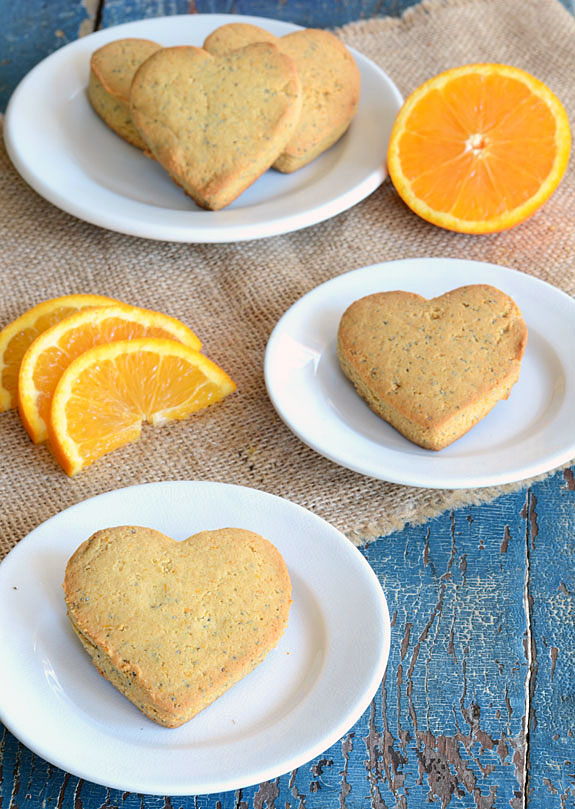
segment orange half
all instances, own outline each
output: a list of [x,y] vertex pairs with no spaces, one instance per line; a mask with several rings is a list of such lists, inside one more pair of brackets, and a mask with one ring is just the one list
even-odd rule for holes
[[500,231],[517,225],[538,210],[557,187],[567,167],[571,144],[571,136],[567,114],[560,101],[545,84],[528,73],[515,67],[498,64],[474,64],[451,69],[425,82],[407,99],[394,122],[388,149],[388,171],[397,192],[408,206],[423,219],[446,229],[475,234]]

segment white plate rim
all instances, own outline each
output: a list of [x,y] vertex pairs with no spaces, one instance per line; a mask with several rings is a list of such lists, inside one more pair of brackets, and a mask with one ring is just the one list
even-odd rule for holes
[[[82,192],[106,192],[98,206],[76,193],[74,184],[63,192],[54,179],[49,181],[41,161],[35,161],[36,144],[26,146],[27,104],[38,97],[37,84],[61,74],[79,52],[87,58],[95,48],[113,39],[128,36],[142,36],[162,40],[156,33],[169,28],[180,31],[195,27],[203,32],[202,38],[214,27],[239,20],[264,27],[279,35],[301,30],[301,26],[265,17],[228,14],[194,14],[151,18],[122,24],[90,34],[64,46],[44,59],[23,78],[9,100],[4,121],[4,138],[10,159],[25,181],[44,198],[71,215],[95,225],[124,234],[163,241],[194,243],[223,243],[264,238],[291,232],[314,225],[345,211],[371,194],[387,177],[385,162],[387,135],[381,140],[381,160],[370,157],[370,165],[362,167],[361,175],[348,180],[349,170],[346,160],[353,139],[356,152],[361,142],[359,127],[366,100],[362,94],[355,124],[333,149],[343,150],[334,171],[340,175],[338,194],[330,193],[330,178],[322,175],[322,161],[330,159],[327,153],[299,172],[314,171],[317,175],[318,198],[312,202],[305,186],[285,194],[290,203],[285,205],[281,199],[261,200],[254,205],[241,207],[242,197],[226,209],[216,212],[201,211],[190,201],[190,209],[170,211],[109,193],[84,173],[73,176],[83,182]],[[386,105],[391,104],[395,115],[404,100],[391,77],[372,61],[350,47],[362,75],[362,83],[376,81],[386,100],[380,107],[385,113]],[[384,132],[391,127],[390,110],[380,129]],[[46,104],[42,113],[49,119],[52,109]],[[63,162],[77,172],[73,159]],[[377,95],[367,101],[379,103]],[[62,160],[63,147],[57,157]],[[128,147],[120,141],[118,147]]]
[[[556,450],[532,455],[528,462],[515,462],[512,456],[505,468],[478,470],[477,466],[464,468],[460,464],[439,462],[481,428],[482,422],[457,442],[438,453],[416,447],[380,419],[382,427],[398,438],[408,454],[402,459],[400,451],[394,455],[382,444],[380,459],[369,464],[356,452],[344,452],[338,442],[343,423],[334,418],[325,429],[333,428],[330,440],[317,438],[289,403],[283,390],[283,381],[289,378],[291,387],[302,385],[308,396],[302,409],[324,396],[315,378],[309,385],[291,368],[286,369],[286,353],[282,354],[282,372],[277,371],[282,341],[289,336],[300,347],[306,341],[314,341],[314,352],[321,355],[327,351],[324,335],[313,334],[312,325],[302,337],[302,319],[312,322],[312,318],[324,314],[323,327],[335,330],[345,306],[333,302],[345,290],[349,291],[347,303],[377,290],[404,289],[432,297],[465,284],[486,283],[496,285],[520,303],[530,333],[523,365],[528,357],[534,337],[532,303],[525,312],[527,298],[531,297],[546,314],[546,337],[571,373],[565,375],[565,399],[575,407],[575,362],[555,337],[559,329],[575,330],[575,300],[558,288],[530,274],[496,264],[467,259],[434,257],[411,257],[360,267],[333,278],[306,293],[287,310],[271,332],[265,352],[264,371],[267,393],[279,417],[302,442],[331,461],[360,474],[393,483],[420,488],[441,489],[479,488],[515,483],[550,471],[575,458],[575,420]],[[520,399],[524,372],[522,365],[522,375],[512,390],[509,401]],[[378,419],[353,392],[368,418]],[[338,367],[343,385],[351,387]],[[411,464],[404,461],[411,454],[414,460]],[[321,413],[329,419],[328,406]],[[482,421],[493,419],[492,412]],[[335,308],[327,314],[331,302]],[[541,314],[536,326],[541,326]]]
[[[121,761],[122,776],[118,775],[118,761],[110,762],[110,768],[103,772],[93,766],[85,744],[79,749],[55,749],[63,740],[54,741],[55,725],[38,741],[38,728],[48,717],[36,716],[31,725],[23,726],[19,708],[12,703],[26,700],[26,667],[31,661],[17,662],[23,668],[13,674],[21,685],[18,701],[4,686],[0,691],[0,720],[16,737],[37,755],[79,778],[126,791],[160,795],[187,795],[229,791],[266,781],[298,767],[320,754],[342,737],[364,712],[380,684],[388,660],[390,640],[390,620],[386,600],[376,575],[364,556],[344,535],[317,515],[290,501],[262,491],[232,484],[208,481],[167,481],[137,485],[97,495],[64,510],[38,526],[16,545],[0,564],[0,613],[14,614],[7,603],[14,590],[13,581],[34,583],[34,574],[24,569],[41,546],[46,550],[45,539],[60,530],[57,542],[73,549],[79,545],[61,529],[68,523],[68,533],[79,525],[89,509],[90,514],[88,535],[98,528],[120,523],[110,520],[110,515],[127,511],[131,516],[136,506],[151,508],[165,502],[169,504],[159,521],[172,519],[174,505],[213,499],[221,504],[231,497],[235,504],[244,503],[250,517],[273,523],[274,516],[264,516],[275,509],[280,519],[307,528],[319,543],[323,554],[328,549],[345,560],[345,577],[350,576],[360,600],[364,599],[378,632],[372,631],[369,668],[362,670],[361,654],[347,670],[362,686],[348,702],[345,714],[336,715],[327,728],[307,733],[307,728],[297,726],[305,741],[296,749],[289,750],[281,761],[270,759],[265,750],[259,750],[248,771],[230,776],[221,771],[221,756],[230,756],[230,750],[238,752],[238,739],[229,748],[215,745],[214,775],[207,779],[196,773],[184,754],[185,776],[180,772],[176,780],[174,772],[150,772],[150,761],[148,756],[145,775],[127,761]],[[145,718],[122,697],[114,692],[114,696],[128,706],[131,721],[136,725],[147,724],[147,732],[161,744],[166,731]],[[10,636],[9,619],[0,623],[4,659],[13,665],[17,647],[21,651],[21,639]],[[333,666],[347,666],[344,660],[333,660],[327,652],[323,666],[327,669],[326,684],[333,689]],[[182,755],[175,745],[170,754],[170,769],[183,769]],[[285,555],[293,558],[294,550],[287,547],[285,537],[288,528],[279,530],[280,541],[275,543]],[[73,637],[70,654],[79,660],[87,657]],[[292,732],[289,714],[278,719],[278,727]],[[355,631],[349,638],[350,643],[357,643],[358,651],[365,653],[365,641],[358,642]],[[299,562],[295,575],[300,576],[310,562],[306,552],[306,562]],[[4,666],[0,674],[0,684],[5,686],[10,677]],[[317,572],[316,549],[311,555],[311,570]],[[258,739],[258,732],[247,736],[252,746]],[[321,618],[330,620],[327,601]],[[113,746],[113,740],[104,735],[98,740]],[[112,751],[114,756],[126,749],[126,744]],[[165,525],[155,525],[161,530],[166,531]],[[97,705],[100,694],[94,694]],[[100,680],[107,689],[112,687]],[[313,698],[309,704],[315,709]],[[61,592],[61,581],[56,584]],[[263,740],[267,731],[261,731]]]

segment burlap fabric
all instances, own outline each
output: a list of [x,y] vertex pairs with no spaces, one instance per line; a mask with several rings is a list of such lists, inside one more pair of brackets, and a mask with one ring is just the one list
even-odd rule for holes
[[[81,291],[99,293],[172,314],[190,325],[203,340],[205,352],[228,371],[238,384],[238,392],[221,404],[185,422],[146,431],[141,442],[116,451],[72,479],[66,477],[45,448],[32,446],[13,411],[0,416],[1,473],[0,548],[1,556],[44,519],[88,497],[120,487],[159,480],[196,479],[229,482],[262,489],[301,504],[332,523],[356,543],[384,535],[408,522],[422,521],[451,508],[492,498],[511,487],[466,491],[442,491],[410,488],[369,479],[333,464],[304,446],[279,419],[266,396],[262,370],[266,340],[279,317],[302,295],[329,278],[370,263],[416,256],[464,257],[506,265],[537,276],[575,294],[575,169],[572,165],[557,192],[531,220],[506,233],[476,237],[446,232],[421,221],[402,204],[388,181],[365,201],[330,221],[290,235],[230,245],[188,245],[152,242],[105,231],[70,217],[41,199],[19,178],[2,149],[0,156],[0,324],[6,323],[45,298]],[[435,0],[410,9],[402,18],[355,22],[340,30],[343,39],[385,69],[405,95],[430,76],[448,67],[475,61],[500,61],[522,67],[542,79],[560,96],[572,120],[575,107],[575,22],[557,0]]]

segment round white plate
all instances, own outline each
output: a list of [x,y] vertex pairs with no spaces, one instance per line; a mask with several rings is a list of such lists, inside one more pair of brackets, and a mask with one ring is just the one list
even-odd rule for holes
[[150,38],[165,46],[184,44],[201,46],[206,36],[218,26],[238,20],[259,25],[279,36],[298,30],[298,25],[251,16],[188,14],[127,23],[86,36],[66,46],[46,58],[23,79],[9,101],[4,128],[7,150],[19,174],[43,197],[66,212],[91,223],[115,231],[151,239],[201,243],[239,241],[271,236],[310,226],[346,210],[373,192],[384,181],[387,143],[393,121],[403,99],[388,75],[365,57],[353,50],[361,75],[362,87],[358,112],[348,132],[335,146],[301,170],[287,176],[270,169],[225,210],[214,212],[201,210],[177,187],[162,168],[111,131],[90,108],[86,93],[91,52],[111,40],[128,37]]
[[[492,264],[457,259],[415,258],[369,266],[338,276],[308,293],[289,309],[272,332],[265,355],[265,377],[269,396],[281,418],[303,442],[335,463],[374,478],[417,487],[452,489],[496,485],[519,480],[551,470],[575,456],[575,301],[557,288],[523,273]],[[502,401],[467,434],[439,453],[417,447],[372,412],[340,370],[337,358],[337,331],[340,318],[349,304],[365,295],[385,290],[407,290],[431,298],[460,286],[477,283],[489,283],[511,296],[520,308],[530,332],[519,379],[507,401]]]
[[[31,750],[64,770],[89,781],[132,792],[166,795],[190,795],[231,790],[270,779],[313,759],[341,737],[365,711],[382,678],[389,653],[390,626],[387,605],[376,575],[359,551],[337,530],[301,506],[260,491],[221,483],[176,481],[141,485],[100,495],[63,511],[34,530],[11,551],[0,566],[0,720]],[[261,665],[191,721],[177,729],[161,728],[143,715],[97,672],[74,635],[66,615],[62,586],[66,562],[77,546],[97,529],[122,524],[150,526],[180,540],[201,530],[232,526],[253,530],[269,539],[283,553],[293,584],[293,600],[286,634]]]

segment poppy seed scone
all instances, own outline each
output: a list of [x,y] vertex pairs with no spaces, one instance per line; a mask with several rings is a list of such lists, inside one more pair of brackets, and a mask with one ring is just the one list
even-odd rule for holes
[[132,122],[130,111],[130,88],[133,77],[137,69],[147,58],[160,49],[160,45],[150,40],[131,38],[112,41],[97,50],[91,56],[88,90],[88,98],[94,110],[105,122],[113,130],[126,141],[143,150],[147,150],[147,146]]
[[291,600],[291,584],[286,565],[279,551],[268,540],[248,530],[232,528],[205,531],[178,542],[155,530],[137,526],[121,526],[97,531],[74,552],[66,567],[64,589],[68,615],[75,632],[100,673],[148,717],[165,727],[176,727],[190,720],[256,667],[277,644],[286,627]]
[[490,285],[478,284],[461,287],[429,300],[412,292],[396,291],[376,293],[357,300],[344,313],[339,323],[337,349],[340,367],[372,410],[414,443],[428,449],[439,450],[449,445],[468,431],[493,408],[498,401],[508,398],[512,387],[519,378],[520,367],[527,340],[527,328],[518,307],[508,295]]
[[321,29],[303,29],[278,37],[258,26],[241,22],[226,24],[214,30],[205,40],[204,48],[214,55],[221,55],[252,42],[268,41],[273,43],[294,62],[301,82],[303,98],[301,112],[297,127],[281,154],[273,164],[274,168],[285,173],[290,173],[303,167],[325,151],[340,139],[349,127],[357,111],[359,102],[361,81],[360,72],[352,54],[341,40],[332,33]]
[[132,119],[155,159],[200,207],[218,211],[232,202],[273,164],[289,140],[297,124],[301,108],[301,86],[293,61],[273,44],[258,42],[217,57],[200,48],[189,46],[164,48],[148,58],[135,74],[130,91]]

